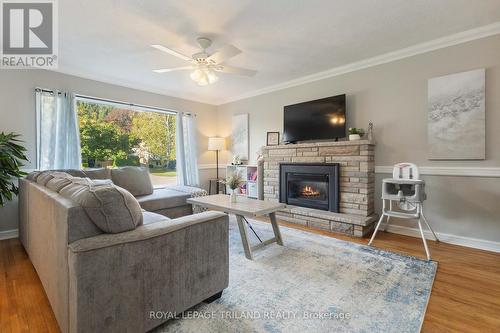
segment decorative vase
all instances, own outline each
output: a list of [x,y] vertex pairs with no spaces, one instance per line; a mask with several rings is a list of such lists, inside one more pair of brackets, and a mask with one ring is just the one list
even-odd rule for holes
[[349,134],[349,140],[352,141],[356,141],[361,139],[361,136],[358,134]]
[[231,191],[231,202],[234,203],[236,202],[236,198],[238,197],[238,193],[240,193],[240,189],[238,188],[236,188]]

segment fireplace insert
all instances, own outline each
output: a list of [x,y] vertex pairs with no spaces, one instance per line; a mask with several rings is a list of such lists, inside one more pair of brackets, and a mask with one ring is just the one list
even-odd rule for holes
[[324,163],[320,164],[280,164],[280,202],[292,205],[318,209],[335,212],[339,212],[339,165],[335,163],[327,164]]

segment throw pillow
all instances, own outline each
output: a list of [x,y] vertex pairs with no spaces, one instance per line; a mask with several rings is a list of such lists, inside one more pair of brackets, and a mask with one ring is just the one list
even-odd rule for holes
[[111,173],[110,169],[104,168],[101,168],[97,169],[85,169],[81,171],[85,174],[85,177],[87,177],[91,179],[110,179],[111,177]]
[[141,208],[136,199],[126,190],[109,182],[102,181],[96,182],[88,179],[80,179],[65,187],[59,193],[82,206],[89,217],[94,224],[105,233],[117,233],[132,230],[143,223],[143,218]]
[[124,167],[113,169],[111,169],[111,178],[114,184],[127,190],[134,196],[148,195],[153,193],[153,186],[150,177],[148,168],[142,167],[128,167]]

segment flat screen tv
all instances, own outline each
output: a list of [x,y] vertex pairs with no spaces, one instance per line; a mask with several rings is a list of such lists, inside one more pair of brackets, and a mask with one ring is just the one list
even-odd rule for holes
[[298,141],[338,139],[346,136],[345,120],[346,118],[346,94],[290,105],[284,107],[284,141],[288,143],[294,143]]

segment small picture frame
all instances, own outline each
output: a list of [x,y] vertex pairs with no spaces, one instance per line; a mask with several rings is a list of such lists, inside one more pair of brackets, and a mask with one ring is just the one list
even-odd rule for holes
[[280,135],[280,133],[278,132],[267,132],[267,140],[266,145],[268,146],[272,146],[279,145]]

